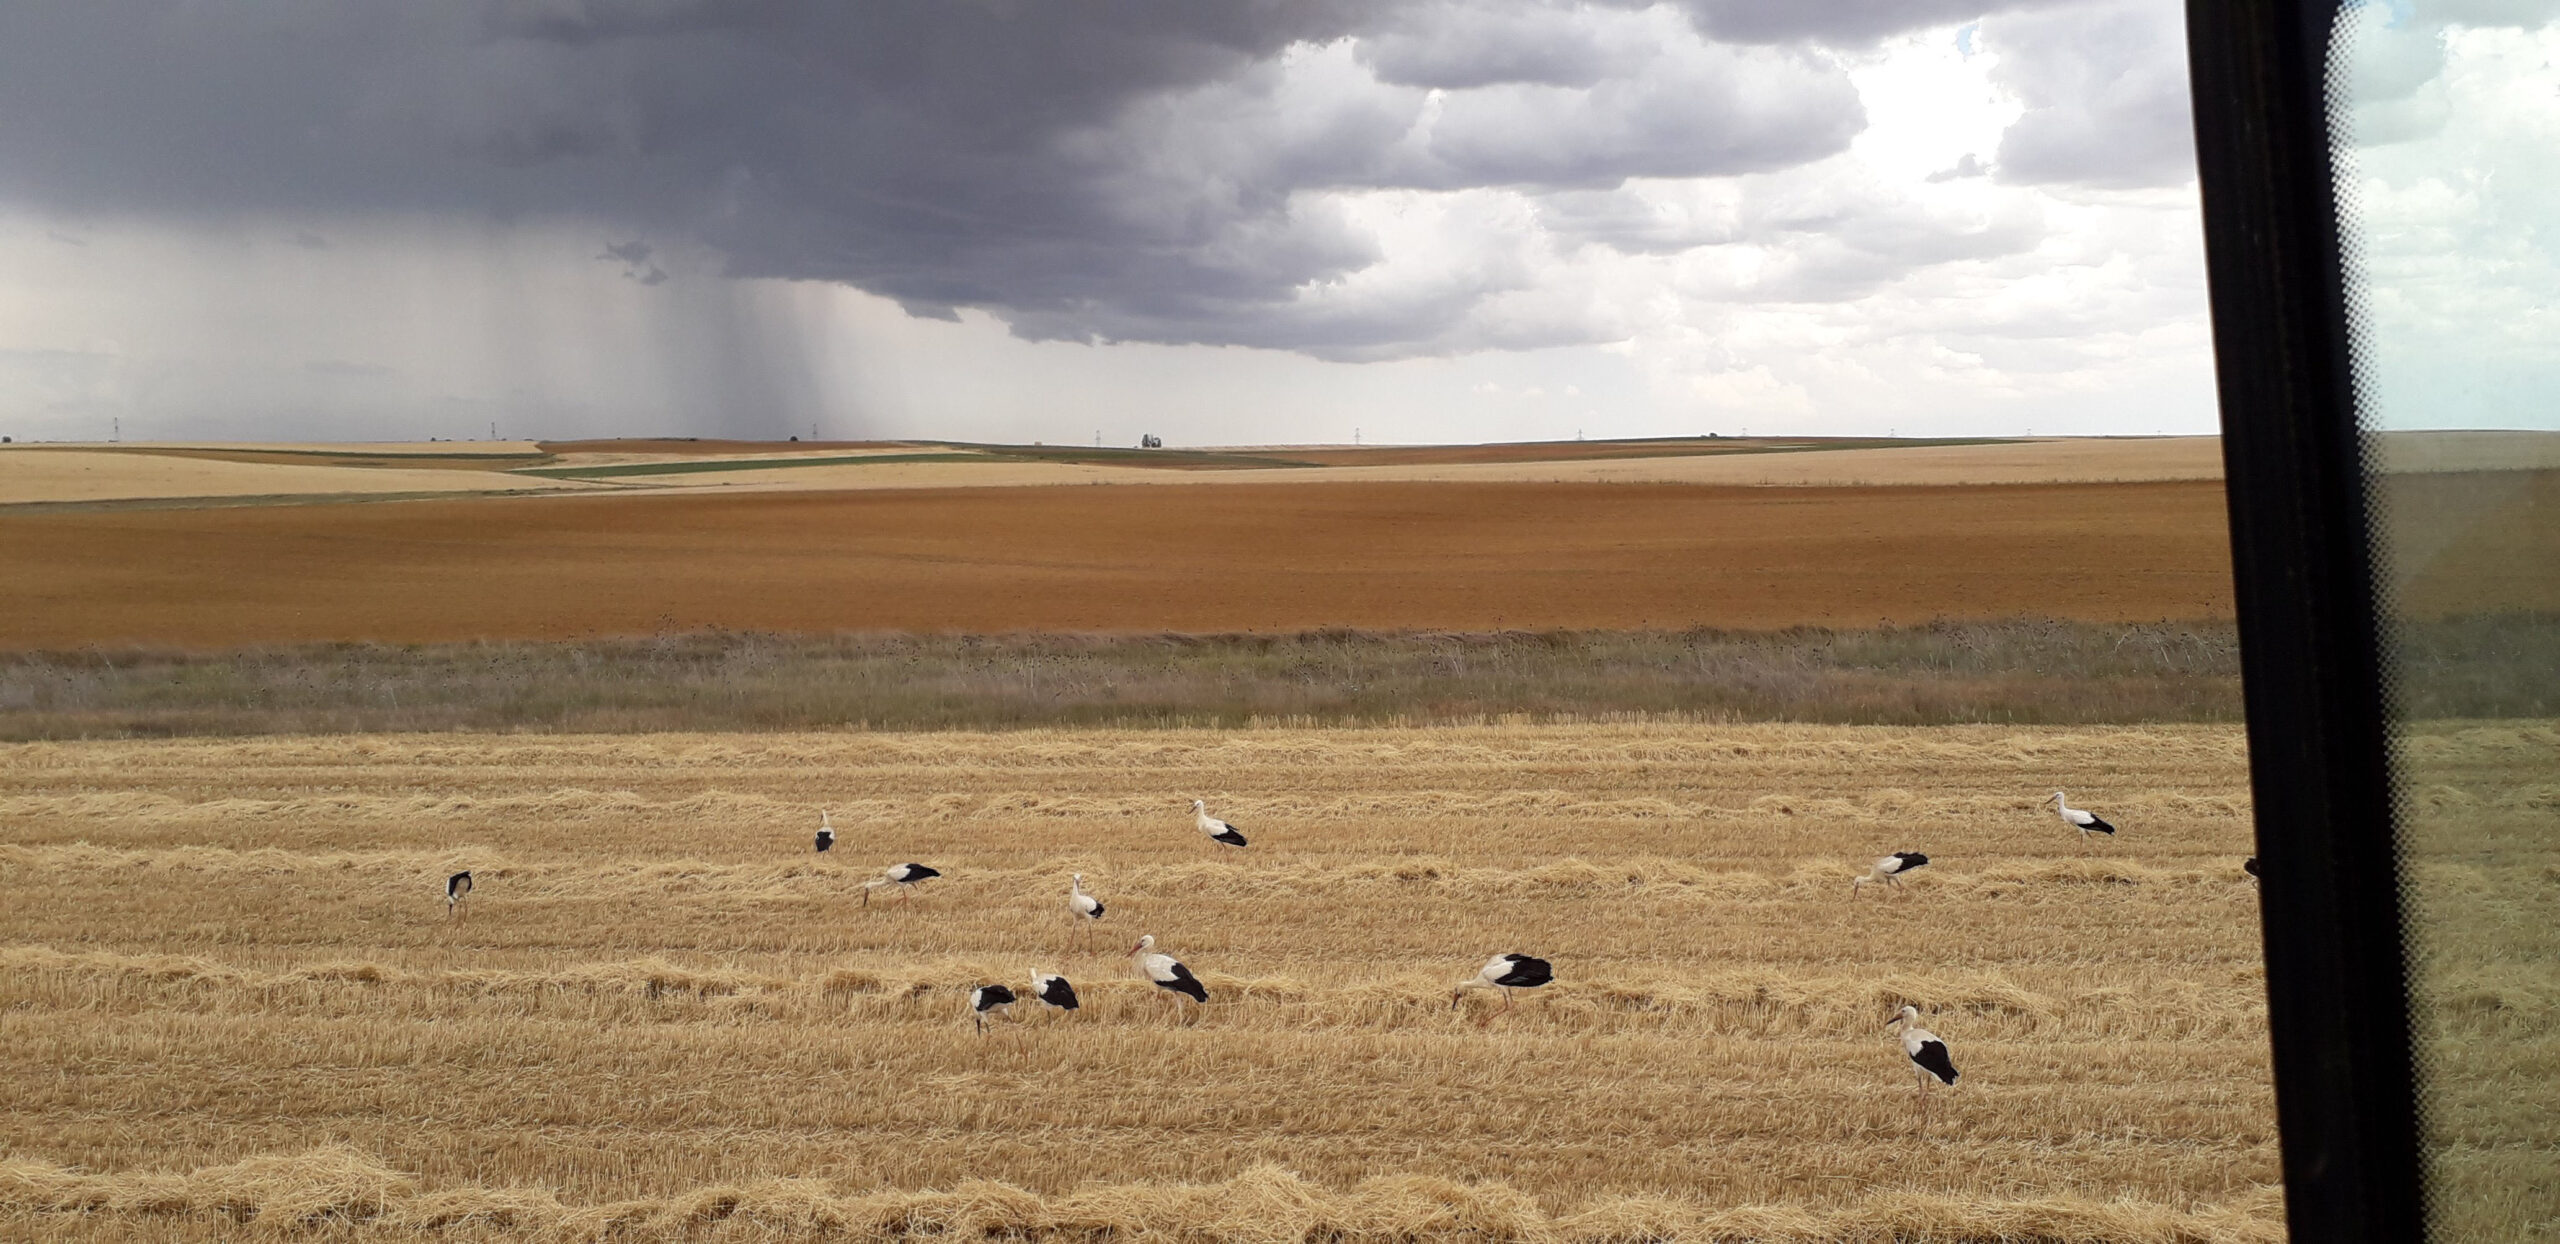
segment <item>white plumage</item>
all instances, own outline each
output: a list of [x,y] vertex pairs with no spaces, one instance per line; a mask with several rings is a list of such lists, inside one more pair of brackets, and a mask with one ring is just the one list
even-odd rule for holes
[[1185,999],[1204,1004],[1207,1000],[1206,990],[1186,966],[1171,956],[1153,951],[1155,940],[1152,934],[1142,936],[1129,953],[1136,958],[1141,975],[1160,989],[1173,996],[1177,1021],[1181,1017]]
[[1928,1092],[1932,1080],[1952,1087],[1959,1074],[1952,1062],[1948,1048],[1942,1039],[1919,1024],[1917,1008],[1906,1004],[1888,1024],[1900,1024],[1899,1043],[1914,1067],[1919,1086],[1922,1121],[1926,1125]]
[[1082,874],[1071,874],[1071,885],[1068,904],[1075,921],[1081,928],[1080,937],[1086,949],[1090,950],[1091,930],[1106,912],[1106,905],[1100,900],[1084,891]]
[[941,875],[938,870],[922,864],[909,862],[893,865],[886,869],[878,876],[863,883],[863,905],[867,906],[872,892],[884,886],[897,886],[901,902],[905,902],[915,886]]
[[1552,966],[1548,960],[1516,953],[1505,953],[1493,956],[1475,975],[1460,982],[1452,992],[1452,1007],[1456,1007],[1467,991],[1478,989],[1496,989],[1503,995],[1503,1009],[1507,1011],[1513,1003],[1512,989],[1541,987],[1553,981]]
[[1930,859],[1923,853],[1904,851],[1878,858],[1868,871],[1853,881],[1853,897],[1868,882],[1880,882],[1899,887],[1901,874],[1928,864]]
[[2116,831],[2115,827],[2088,810],[2070,807],[2065,799],[2064,792],[2057,790],[2046,802],[2054,806],[2060,819],[2080,832],[2084,845],[2090,833],[2098,833],[2112,836]]
[[1247,839],[1236,827],[1225,821],[1209,816],[1205,809],[1205,800],[1194,799],[1195,826],[1213,841],[1224,845],[1241,848],[1247,846]]

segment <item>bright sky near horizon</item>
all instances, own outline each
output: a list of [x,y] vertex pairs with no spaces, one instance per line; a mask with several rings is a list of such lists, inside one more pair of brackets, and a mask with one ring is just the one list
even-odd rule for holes
[[[1826,4],[1420,0],[1414,3],[722,4],[707,0],[501,0],[449,5],[36,0],[0,15],[0,435],[62,438],[328,439],[679,433],[1175,443],[1417,442],[1758,432],[1931,435],[2212,431],[2210,353],[2177,0],[1840,0]],[[2468,0],[2433,18],[2390,9],[2377,28],[2420,31],[2438,55],[2382,57],[2379,93],[2460,101],[2482,65],[2512,74],[2551,38],[2537,4]],[[2375,133],[2404,150],[2439,132],[2492,142],[2461,107],[2406,106]],[[2368,161],[2363,173],[2409,192],[2374,200],[2422,226],[2453,209],[2424,193],[2429,171]]]

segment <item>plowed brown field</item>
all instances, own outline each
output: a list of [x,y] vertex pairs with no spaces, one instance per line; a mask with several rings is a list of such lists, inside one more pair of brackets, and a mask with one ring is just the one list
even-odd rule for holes
[[1445,629],[1851,626],[2029,615],[2100,621],[2228,617],[2230,588],[2222,486],[2214,480],[2101,485],[1754,489],[1632,484],[1378,484],[1008,488],[731,495],[596,496],[214,509],[29,513],[0,518],[0,645],[21,649],[113,644],[216,646],[295,641],[562,638],[718,628],[793,631],[1241,631],[1329,627]]

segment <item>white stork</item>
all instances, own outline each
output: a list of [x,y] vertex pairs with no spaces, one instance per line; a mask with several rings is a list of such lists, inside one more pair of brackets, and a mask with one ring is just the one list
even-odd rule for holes
[[1142,936],[1129,954],[1136,957],[1141,976],[1173,996],[1177,1023],[1183,1013],[1184,999],[1203,1004],[1208,1000],[1205,988],[1182,963],[1170,956],[1152,951],[1156,940],[1151,934]]
[[450,875],[445,885],[445,896],[447,900],[449,919],[462,912],[464,904],[475,886],[471,871],[466,870]]
[[1070,982],[1061,975],[1034,972],[1031,978],[1033,985],[1033,997],[1050,1009],[1060,1011],[1073,1011],[1079,1009],[1080,1001]]
[[999,984],[989,984],[975,987],[968,996],[979,1034],[984,1035],[987,1016],[991,1013],[1000,1013],[1010,1018],[1010,1008],[1016,999],[1015,994],[1006,986]]
[[1927,855],[1918,852],[1900,851],[1877,859],[1868,872],[1853,881],[1853,898],[1866,883],[1878,882],[1897,887],[1901,884],[1900,875],[1910,870],[1925,866],[1930,862]]
[[1207,814],[1204,800],[1194,799],[1195,826],[1213,841],[1224,845],[1241,848],[1247,845],[1247,838],[1231,824]]
[[835,835],[831,825],[830,813],[822,809],[822,822],[815,835],[815,852],[823,854],[830,850],[834,843]]
[[1932,1079],[1949,1086],[1953,1085],[1959,1074],[1953,1064],[1946,1044],[1938,1036],[1918,1024],[1919,1014],[1916,1007],[1906,1004],[1887,1025],[1901,1024],[1900,1044],[1913,1065],[1918,1081],[1923,1127],[1927,1118],[1928,1086]]
[[2099,833],[2112,836],[2116,831],[2115,827],[2088,810],[2072,808],[2067,802],[2062,791],[2057,790],[2046,802],[2054,806],[2060,818],[2067,824],[2078,830],[2085,845],[2090,833]]
[[1497,989],[1503,996],[1503,1010],[1507,1011],[1513,1004],[1512,990],[1518,988],[1534,988],[1546,985],[1553,980],[1551,964],[1545,959],[1514,953],[1494,955],[1475,975],[1460,982],[1452,992],[1452,1006],[1454,1011],[1467,991],[1478,989]]
[[1107,908],[1099,899],[1084,892],[1082,888],[1082,874],[1071,874],[1071,887],[1068,903],[1071,911],[1081,924],[1086,926],[1089,935],[1091,923],[1101,920]]
[[884,886],[896,885],[902,904],[911,893],[913,888],[925,881],[942,875],[938,870],[922,864],[909,862],[890,866],[878,876],[863,883],[863,905],[867,907],[872,891]]

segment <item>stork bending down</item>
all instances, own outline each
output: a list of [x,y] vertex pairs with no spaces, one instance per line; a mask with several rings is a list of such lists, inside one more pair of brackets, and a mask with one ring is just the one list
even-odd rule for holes
[[1474,976],[1460,982],[1452,992],[1452,1006],[1454,1011],[1467,991],[1478,989],[1496,989],[1503,997],[1502,1010],[1507,1011],[1513,1004],[1512,990],[1519,988],[1534,988],[1546,985],[1553,980],[1551,964],[1547,960],[1515,953],[1494,955]]
[[867,907],[872,892],[884,886],[896,885],[902,903],[907,900],[914,887],[941,874],[938,870],[919,863],[910,862],[891,866],[876,877],[863,883],[863,905]]
[[1901,851],[1877,859],[1868,872],[1853,881],[1853,898],[1866,883],[1877,882],[1899,887],[1901,873],[1927,865],[1930,861],[1927,855],[1917,852]]

